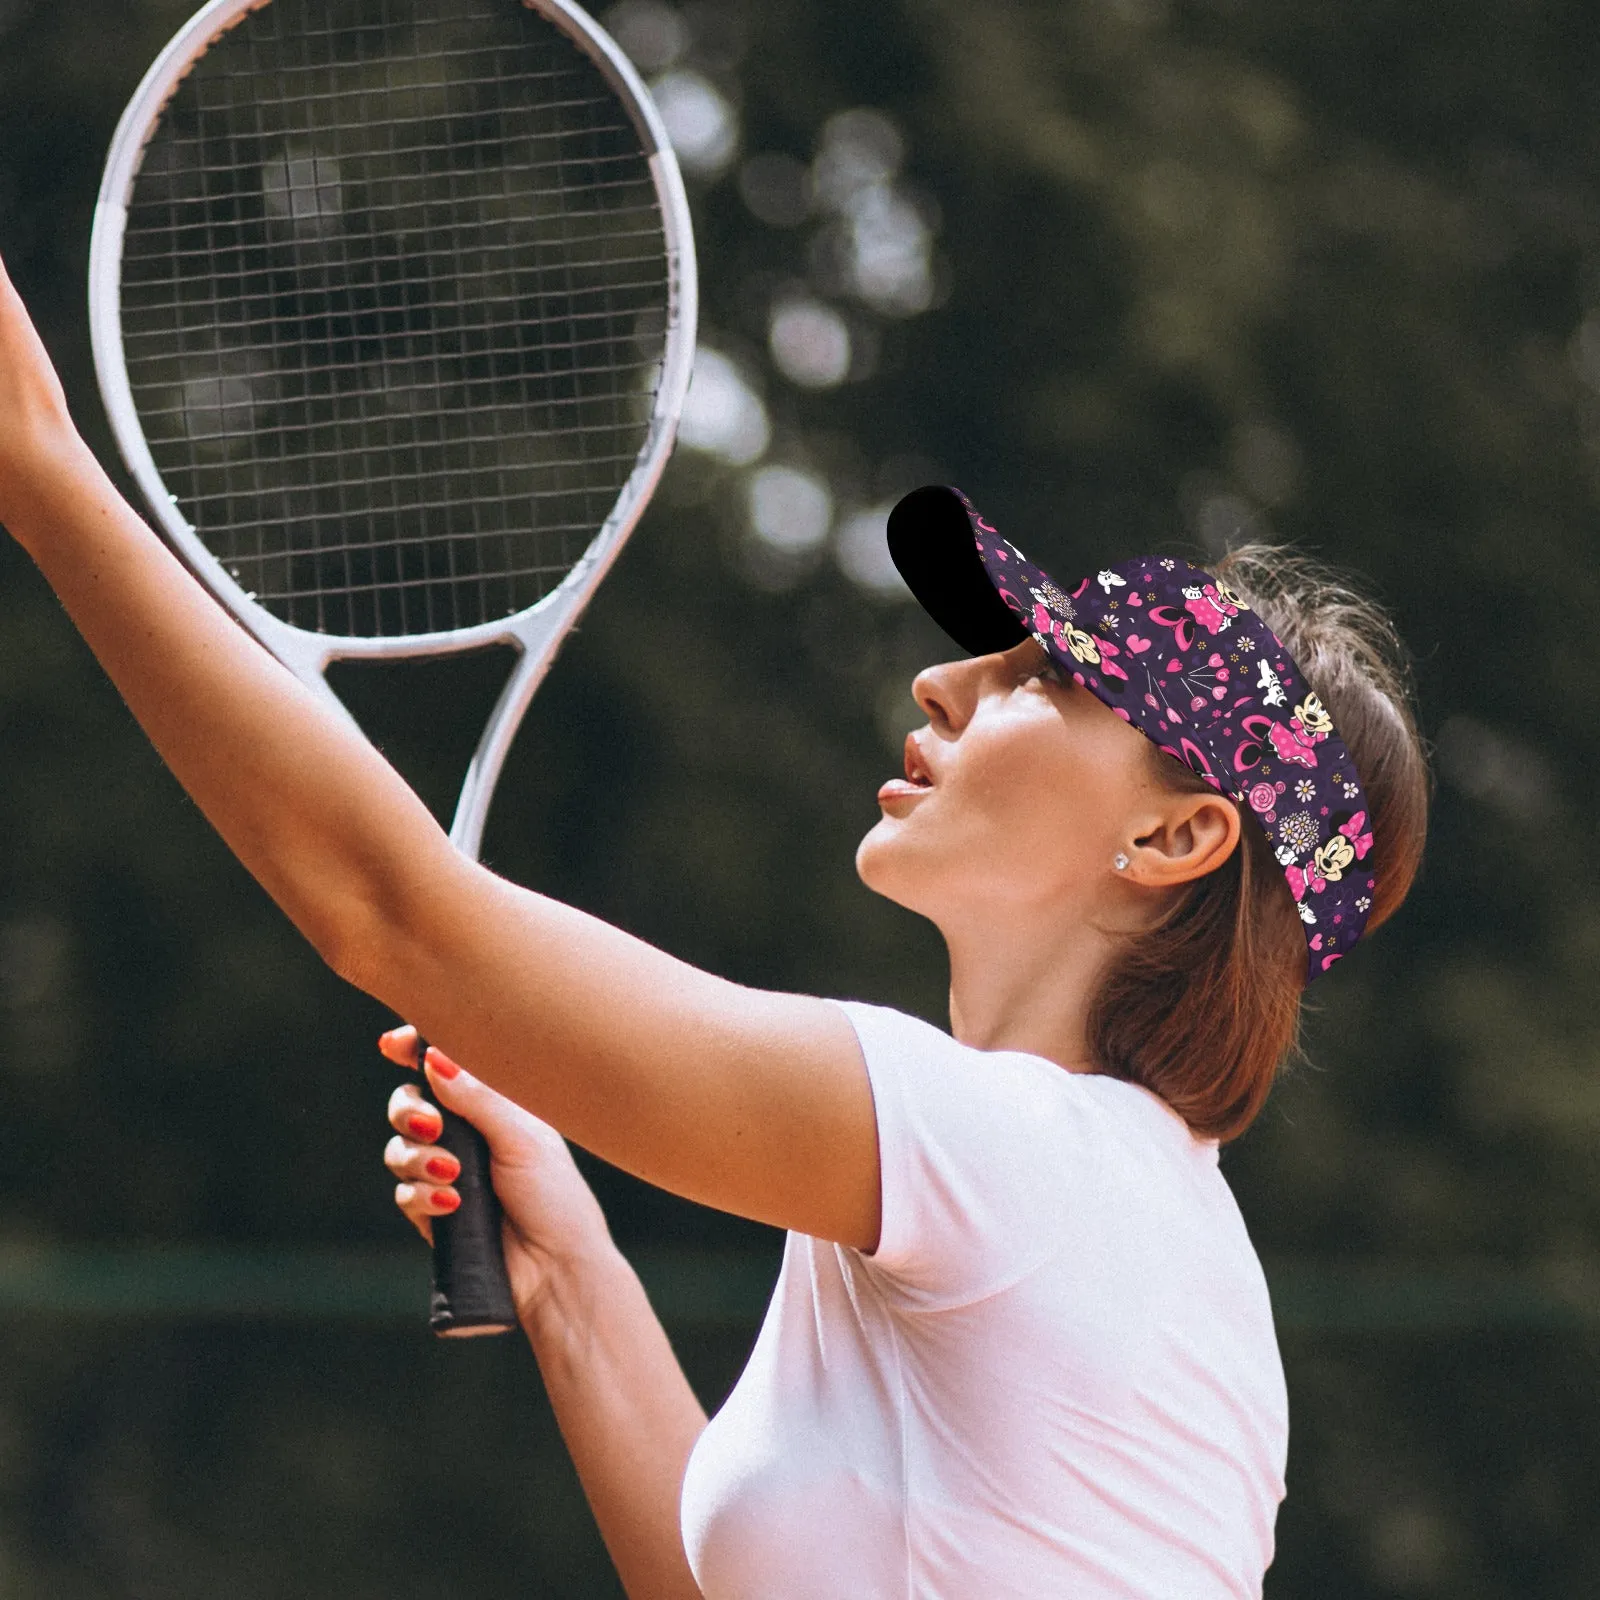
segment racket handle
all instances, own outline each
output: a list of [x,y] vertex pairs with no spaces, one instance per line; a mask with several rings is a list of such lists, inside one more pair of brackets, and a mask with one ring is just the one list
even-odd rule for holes
[[[462,1203],[455,1213],[432,1218],[433,1276],[429,1323],[436,1336],[457,1338],[499,1334],[515,1330],[518,1320],[504,1259],[501,1226],[502,1210],[491,1183],[489,1146],[480,1132],[464,1119],[440,1107],[444,1129],[436,1142],[458,1159],[462,1171],[454,1182]],[[418,1060],[427,1047],[419,1039]]]

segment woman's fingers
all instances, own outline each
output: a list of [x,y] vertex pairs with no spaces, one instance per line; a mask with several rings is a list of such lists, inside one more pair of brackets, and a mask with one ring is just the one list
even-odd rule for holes
[[414,1026],[404,1025],[388,1031],[381,1035],[378,1042],[380,1053],[388,1060],[397,1065],[415,1070],[417,1066],[417,1031]]
[[[428,1141],[437,1135],[412,1118],[440,1117],[434,1106],[421,1097],[424,1091],[475,1126],[498,1152],[531,1138],[553,1149],[562,1148],[559,1136],[532,1113],[483,1084],[435,1046],[427,1049],[422,1083],[398,1088],[390,1102],[390,1122],[400,1133]],[[414,1071],[418,1069],[418,1033],[414,1026],[402,1025],[379,1036],[380,1053],[391,1062]]]
[[414,1084],[402,1084],[391,1094],[388,1104],[388,1121],[397,1133],[415,1141],[430,1144],[437,1140],[443,1128],[443,1120],[439,1110],[424,1098],[420,1088]]
[[432,1241],[432,1218],[449,1215],[459,1208],[461,1202],[458,1192],[451,1187],[430,1184],[402,1182],[395,1186],[395,1204],[430,1245]]
[[396,1186],[395,1195],[396,1203],[414,1222],[423,1217],[449,1215],[460,1207],[460,1195],[452,1188],[440,1185],[401,1183]]
[[390,1097],[387,1118],[396,1132],[384,1149],[385,1166],[400,1180],[395,1189],[395,1204],[431,1244],[431,1218],[452,1214],[461,1204],[459,1192],[451,1186],[461,1169],[457,1158],[434,1143],[443,1127],[439,1111],[425,1100],[417,1084],[401,1084]]
[[460,1174],[460,1162],[453,1154],[437,1146],[421,1144],[397,1134],[389,1140],[384,1153],[385,1163],[391,1173],[399,1179],[421,1183],[452,1185]]

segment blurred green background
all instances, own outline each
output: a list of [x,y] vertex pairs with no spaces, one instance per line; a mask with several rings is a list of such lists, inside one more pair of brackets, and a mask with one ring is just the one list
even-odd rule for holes
[[[1591,1007],[1600,915],[1582,817],[1600,659],[1594,645],[1600,426],[1600,37],[1589,5],[1349,0],[739,0],[678,6],[628,0],[605,16],[655,86],[690,177],[703,267],[704,347],[681,450],[641,530],[535,705],[501,788],[486,847],[491,864],[737,979],[942,1011],[942,956],[930,931],[858,886],[849,859],[912,716],[909,676],[942,648],[884,568],[883,508],[915,482],[954,480],[1046,566],[1070,573],[1155,547],[1215,553],[1244,536],[1285,537],[1366,574],[1410,639],[1440,783],[1428,862],[1406,914],[1317,988],[1303,1064],[1224,1163],[1273,1279],[1291,1392],[1293,1444],[1270,1597],[1580,1597],[1600,1592],[1600,1037]],[[386,1017],[323,971],[169,780],[25,559],[0,547],[0,1002],[6,1139],[0,1169],[0,1593],[57,1600],[618,1595],[523,1347],[439,1347],[421,1325],[423,1277],[378,1161],[390,1073],[370,1047]],[[188,6],[184,0],[0,0],[0,249],[38,316],[91,438],[112,456],[89,361],[83,286],[94,195],[115,117]],[[641,1261],[697,1386],[714,1405],[739,1370],[777,1254],[773,1236],[594,1171],[620,1240]],[[439,804],[450,796],[495,684],[472,665],[404,670],[421,726],[387,726],[369,673],[340,681],[396,762]]]

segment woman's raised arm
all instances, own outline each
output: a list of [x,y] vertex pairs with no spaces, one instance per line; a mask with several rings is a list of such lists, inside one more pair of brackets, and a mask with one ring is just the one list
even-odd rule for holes
[[234,624],[120,496],[72,425],[60,385],[20,300],[0,265],[0,519],[32,556],[164,759],[240,859],[336,971],[393,1008],[490,1083],[596,1154],[655,1184],[723,1210],[865,1248],[877,1241],[879,1202],[875,1116],[864,1066],[844,1013],[820,1000],[750,991],[690,967],[598,920],[501,880],[457,853],[427,811],[379,754]]

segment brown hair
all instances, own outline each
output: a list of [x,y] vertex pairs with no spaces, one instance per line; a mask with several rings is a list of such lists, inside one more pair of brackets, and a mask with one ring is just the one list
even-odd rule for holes
[[[1090,1044],[1101,1071],[1145,1086],[1172,1106],[1198,1135],[1227,1141],[1240,1135],[1258,1114],[1282,1063],[1296,1044],[1307,957],[1302,929],[1290,890],[1262,829],[1246,815],[1239,847],[1220,868],[1193,883],[1156,926],[1134,937],[1100,986],[1089,1019]],[[1274,630],[1327,708],[1361,775],[1368,803],[1377,878],[1366,933],[1377,929],[1402,903],[1420,866],[1427,820],[1429,773],[1412,706],[1407,658],[1391,620],[1339,575],[1296,553],[1263,544],[1234,549],[1210,568]],[[1151,744],[1148,753],[1163,782],[1182,792],[1205,788],[1204,781]]]

